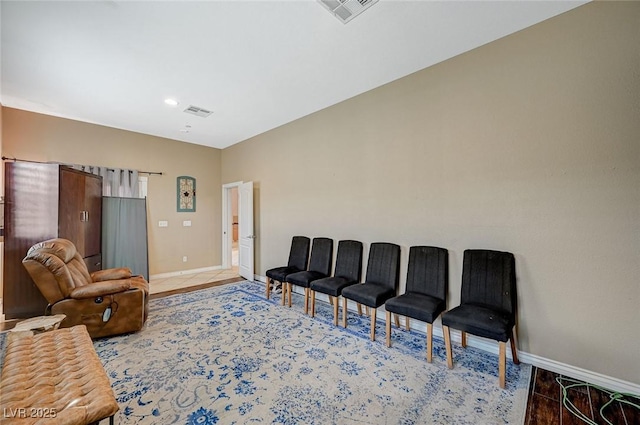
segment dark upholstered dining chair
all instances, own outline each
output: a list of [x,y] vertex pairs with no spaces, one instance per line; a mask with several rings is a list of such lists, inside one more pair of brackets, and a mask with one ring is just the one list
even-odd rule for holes
[[453,368],[452,352],[450,336],[450,327],[461,331],[462,346],[466,348],[466,333],[499,341],[499,384],[501,388],[505,388],[506,350],[506,342],[510,340],[513,360],[514,364],[519,364],[515,343],[516,299],[516,284],[515,261],[513,253],[487,250],[466,250],[464,254],[460,305],[442,315],[443,330],[447,354],[448,368]]
[[313,281],[328,277],[331,273],[333,254],[333,240],[329,238],[319,237],[312,240],[311,257],[309,263],[309,269],[305,271],[301,271],[287,275],[283,287],[283,295],[286,290],[288,297],[289,307],[291,307],[291,296],[292,284],[298,286],[303,287],[305,291],[304,296],[304,306],[305,314],[308,314],[310,285]]
[[385,304],[386,314],[386,330],[387,346],[391,347],[391,314],[405,316],[407,331],[410,327],[409,323],[410,317],[427,323],[427,361],[432,362],[433,321],[446,309],[446,300],[448,285],[448,251],[443,248],[424,246],[414,246],[410,248],[407,274],[406,289],[404,294],[387,300]]
[[400,246],[390,243],[379,243],[371,243],[369,254],[365,282],[361,284],[352,285],[347,287],[342,290],[342,295],[344,300],[343,311],[343,325],[346,329],[348,312],[347,305],[348,299],[371,308],[371,326],[370,337],[373,342],[375,337],[376,309],[385,303],[386,300],[395,296],[397,292],[399,281],[400,255]]
[[[270,280],[282,283],[284,285],[287,275],[301,271],[306,270],[309,257],[310,238],[303,236],[293,236],[287,266],[283,266],[266,270],[266,298],[269,299],[270,293]],[[284,306],[284,288],[283,289],[282,303]]]
[[334,314],[334,325],[338,326],[338,318],[339,298],[343,289],[351,285],[359,283],[361,278],[363,249],[363,245],[361,242],[352,240],[341,240],[338,244],[334,276],[316,280],[311,283],[311,316],[315,317],[315,296],[317,291],[328,295],[331,302],[333,302]]

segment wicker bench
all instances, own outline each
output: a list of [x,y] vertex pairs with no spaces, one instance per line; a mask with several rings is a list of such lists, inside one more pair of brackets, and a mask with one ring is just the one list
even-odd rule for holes
[[97,355],[85,326],[81,325],[70,328],[60,329],[35,335],[31,332],[9,332],[7,342],[0,386],[0,421],[3,425],[16,424],[22,425],[33,424],[92,424],[108,418],[113,425],[113,416],[119,409],[109,380]]

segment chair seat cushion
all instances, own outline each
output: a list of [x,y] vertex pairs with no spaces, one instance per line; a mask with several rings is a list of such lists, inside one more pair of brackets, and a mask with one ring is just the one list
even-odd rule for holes
[[292,274],[300,271],[297,267],[284,266],[271,269],[266,272],[267,277],[279,282],[284,282],[289,274]]
[[305,287],[310,287],[311,282],[320,279],[327,277],[325,274],[319,272],[311,271],[302,271],[287,275],[286,281],[295,285]]
[[316,280],[311,283],[311,289],[315,291],[330,295],[336,297],[340,295],[343,289],[358,282],[347,279],[343,277],[329,277],[317,280]]
[[348,286],[342,290],[342,296],[349,299],[367,306],[376,308],[384,304],[386,300],[395,296],[395,290],[387,286],[374,283],[366,283]]
[[442,324],[471,334],[503,342],[507,342],[511,335],[512,330],[515,324],[515,320],[508,313],[473,304],[464,304],[442,314]]
[[408,292],[404,294],[390,299],[385,304],[385,309],[388,311],[429,323],[432,323],[445,308],[445,302],[437,298],[424,294],[413,292]]

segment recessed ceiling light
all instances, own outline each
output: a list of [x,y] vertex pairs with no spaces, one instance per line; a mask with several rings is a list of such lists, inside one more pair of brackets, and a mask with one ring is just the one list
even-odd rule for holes
[[176,100],[171,98],[168,98],[164,100],[164,103],[170,106],[176,106],[180,103]]

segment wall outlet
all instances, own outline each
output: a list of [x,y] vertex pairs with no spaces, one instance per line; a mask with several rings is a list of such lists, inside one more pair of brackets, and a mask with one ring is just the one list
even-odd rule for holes
[[159,221],[158,224],[159,227],[168,227],[168,221]]
[[187,256],[183,256],[182,259],[183,262],[187,262]]
[[183,221],[183,226],[185,227],[189,227],[191,226],[191,222],[190,220],[187,220]]

